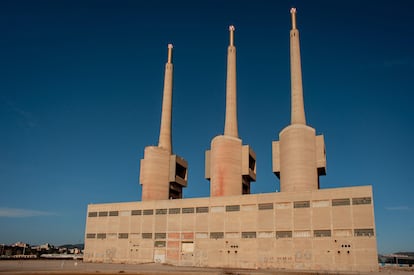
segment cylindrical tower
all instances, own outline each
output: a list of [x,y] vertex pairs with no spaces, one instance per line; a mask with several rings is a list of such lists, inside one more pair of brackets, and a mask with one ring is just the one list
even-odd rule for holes
[[224,135],[215,136],[211,143],[211,150],[206,151],[206,178],[210,180],[210,193],[212,197],[219,196],[229,196],[246,194],[250,193],[250,182],[255,180],[255,153],[247,146],[242,146],[242,141],[238,136],[237,113],[237,97],[236,74],[236,48],[234,45],[234,26],[229,26],[229,33],[230,36],[227,57],[226,105]]
[[280,179],[280,188],[282,192],[297,192],[315,190],[319,189],[319,175],[324,175],[326,162],[323,136],[315,136],[315,129],[306,125],[304,105],[301,64],[299,38],[299,32],[296,26],[296,8],[291,8],[292,27],[290,34],[290,49],[291,71],[291,124],[282,130],[279,135],[279,142],[273,142],[273,171]]
[[165,72],[163,96],[162,111],[161,117],[159,142],[158,146],[147,146],[144,151],[144,159],[141,160],[140,173],[140,182],[142,186],[142,200],[164,200],[182,197],[182,187],[187,185],[187,163],[184,159],[172,154],[171,130],[172,110],[172,97],[173,75],[172,52],[173,47],[170,43],[168,46],[168,55],[167,62],[165,66]]

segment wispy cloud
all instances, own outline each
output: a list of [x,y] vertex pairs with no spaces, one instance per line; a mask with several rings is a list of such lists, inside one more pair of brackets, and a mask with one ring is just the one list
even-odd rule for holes
[[57,214],[51,212],[41,211],[29,209],[8,208],[0,208],[0,217],[19,218],[31,217],[42,216],[52,216]]
[[407,206],[391,206],[389,207],[385,207],[386,210],[393,211],[403,211],[412,210]]
[[5,101],[7,105],[10,109],[13,112],[23,120],[29,128],[33,128],[37,126],[37,124],[36,120],[32,114],[32,113],[29,112],[24,110],[17,106],[11,101],[6,99]]

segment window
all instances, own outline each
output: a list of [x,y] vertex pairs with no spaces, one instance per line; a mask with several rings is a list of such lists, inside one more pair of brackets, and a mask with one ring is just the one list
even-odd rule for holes
[[242,232],[242,238],[256,238],[256,232]]
[[196,213],[207,213],[209,212],[209,208],[207,207],[196,207]]
[[269,210],[273,209],[273,203],[260,203],[262,204],[258,204],[258,209],[261,210]]
[[98,233],[97,236],[98,239],[106,239],[106,233]]
[[224,232],[211,232],[210,235],[210,239],[220,239],[224,238]]
[[166,237],[166,233],[155,233],[155,239],[165,239]]
[[225,209],[226,209],[226,212],[231,212],[240,211],[240,205],[227,205]]
[[128,233],[119,233],[118,236],[119,239],[128,239]]
[[155,241],[154,243],[154,247],[165,247],[166,245],[166,241]]
[[354,236],[374,236],[374,230],[372,229],[354,229]]
[[117,211],[110,211],[109,214],[109,216],[118,216],[119,214],[119,212]]
[[180,208],[170,208],[169,210],[169,214],[180,214],[181,213]]
[[153,209],[146,209],[144,210],[143,211],[143,215],[153,215],[153,211],[154,213]]
[[314,237],[331,237],[331,230],[314,230]]
[[156,209],[156,215],[163,215],[167,214],[167,209]]
[[367,204],[371,204],[371,197],[363,197],[359,198],[353,198],[352,200],[352,204],[355,205]]
[[188,208],[182,208],[182,213],[185,214],[190,213],[194,213],[194,208],[192,207]]
[[142,238],[145,239],[152,239],[152,233],[142,233]]
[[132,216],[137,215],[142,215],[142,210],[132,210],[131,213],[131,215],[134,215]]
[[309,208],[310,206],[310,202],[308,201],[295,201],[294,204],[294,208]]
[[282,238],[292,238],[292,231],[276,231],[276,237],[277,239]]
[[97,212],[89,212],[88,215],[88,217],[97,217]]
[[94,233],[88,233],[86,236],[87,239],[94,239],[96,236],[96,234]]
[[332,202],[332,206],[341,206],[350,205],[350,199],[348,198],[345,198],[341,199],[333,199]]
[[101,211],[103,212],[99,212],[98,216],[100,217],[104,217],[108,216],[108,212],[106,211]]

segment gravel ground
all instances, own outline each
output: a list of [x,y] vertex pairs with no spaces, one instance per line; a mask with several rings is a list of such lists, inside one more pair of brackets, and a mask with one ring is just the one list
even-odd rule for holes
[[296,275],[305,274],[309,275],[324,274],[340,274],[344,275],[348,274],[371,275],[400,274],[398,275],[414,275],[414,268],[394,268],[390,267],[382,268],[377,272],[367,273],[342,273],[334,272],[330,273],[322,272],[305,272],[273,270],[268,269],[264,270],[229,269],[217,268],[181,267],[159,264],[139,264],[135,265],[129,264],[118,264],[84,263],[82,261],[68,260],[2,260],[0,263],[0,274],[20,275],[47,274],[72,275],[110,275],[115,274],[160,275],[193,275],[197,274],[226,275]]

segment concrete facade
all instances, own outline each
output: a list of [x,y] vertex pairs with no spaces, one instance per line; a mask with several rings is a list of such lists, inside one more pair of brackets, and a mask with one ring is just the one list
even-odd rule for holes
[[246,268],[279,268],[309,270],[352,271],[377,271],[377,255],[373,207],[372,190],[370,186],[319,190],[298,193],[293,192],[187,199],[89,205],[86,232],[84,261],[91,262],[135,263],[158,262],[176,265]]
[[206,151],[205,179],[210,180],[211,190],[210,197],[187,199],[182,199],[182,187],[187,185],[187,161],[171,153],[172,45],[169,49],[166,71],[159,146],[146,146],[141,166],[142,202],[95,204],[88,205],[86,225],[84,262],[141,263],[156,262],[184,266],[248,268],[270,268],[324,271],[378,271],[372,186],[368,186],[328,189],[319,189],[319,176],[326,174],[326,155],[323,135],[315,135],[315,129],[306,124],[303,94],[298,31],[296,27],[296,9],[291,9],[292,29],[290,33],[291,49],[291,94],[292,98],[291,123],[279,133],[279,140],[272,143],[273,171],[280,179],[281,193],[250,194],[250,182],[256,180],[256,155],[250,146],[242,144],[237,128],[236,81],[236,50],[234,44],[234,26],[230,27],[230,42],[228,54],[225,129],[224,134],[214,137],[211,143],[211,150]]

